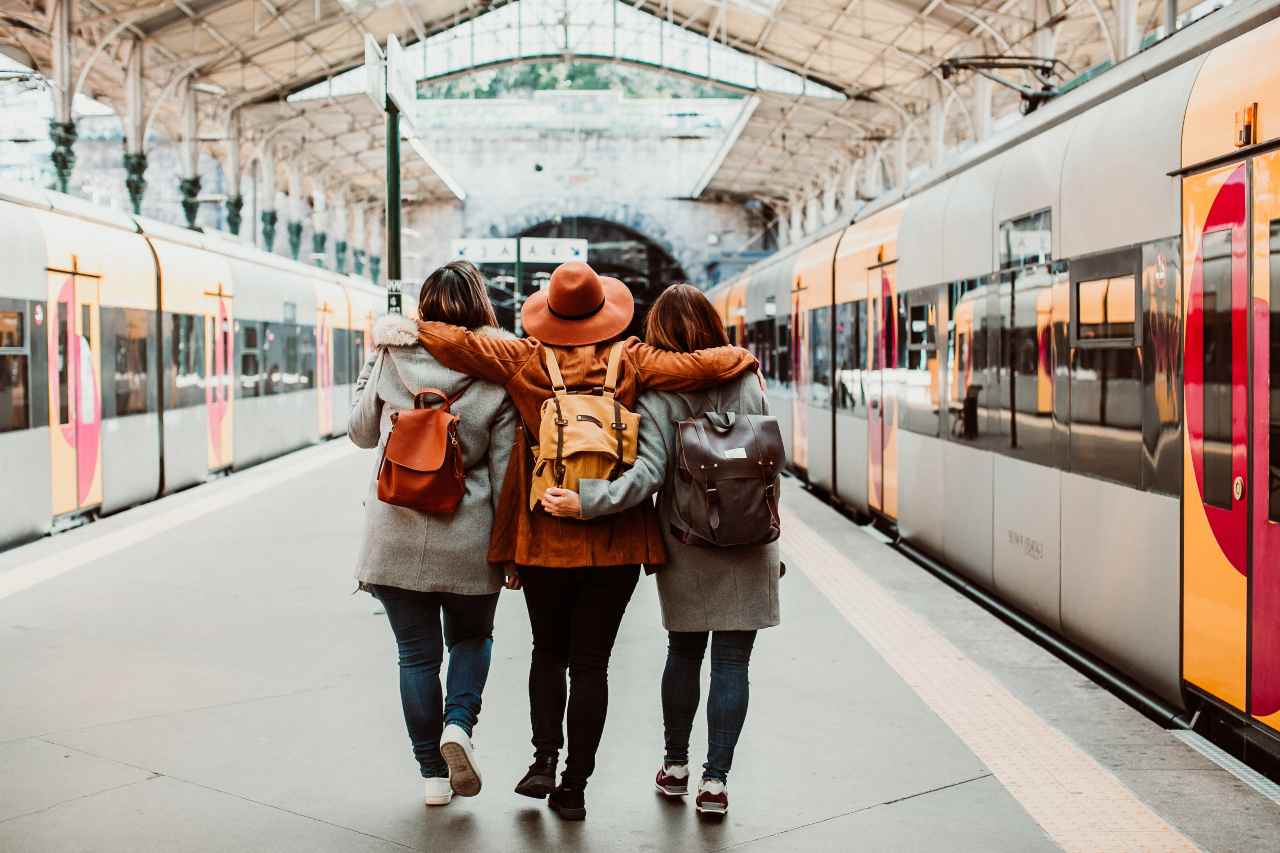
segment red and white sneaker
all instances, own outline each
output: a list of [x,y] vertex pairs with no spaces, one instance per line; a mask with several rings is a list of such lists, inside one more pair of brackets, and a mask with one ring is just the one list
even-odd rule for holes
[[722,816],[726,814],[729,807],[726,784],[717,780],[702,779],[695,802],[697,813],[714,816]]
[[655,783],[656,790],[663,795],[669,797],[682,797],[688,794],[689,773],[687,765],[668,764],[664,763],[657,772]]

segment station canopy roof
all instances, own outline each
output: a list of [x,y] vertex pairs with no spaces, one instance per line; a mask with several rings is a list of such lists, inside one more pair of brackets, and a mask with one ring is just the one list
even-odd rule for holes
[[[377,107],[341,76],[362,63],[366,34],[383,44],[393,32],[422,66],[418,77],[441,80],[500,65],[554,58],[611,61],[651,68],[743,92],[750,106],[717,163],[708,188],[736,195],[781,200],[810,191],[837,166],[901,136],[913,150],[928,147],[928,110],[940,101],[947,104],[946,143],[953,144],[972,134],[969,73],[944,79],[937,69],[942,59],[980,54],[1031,55],[1049,33],[1053,52],[1075,73],[1115,57],[1115,19],[1097,3],[1054,0],[514,0],[76,0],[74,63],[77,77],[91,58],[82,89],[124,113],[125,57],[133,40],[145,43],[144,91],[147,111],[176,137],[179,105],[173,94],[180,79],[194,74],[201,94],[201,138],[219,145],[230,109],[243,106],[242,123],[249,148],[268,140],[292,146],[311,174],[325,169],[357,195],[379,196],[385,162],[383,121]],[[0,41],[23,46],[46,75],[51,69],[50,0],[14,0],[0,14]],[[449,178],[405,151],[406,193],[426,198],[457,195]],[[1139,30],[1144,33],[1158,23],[1162,0],[1139,0]],[[997,86],[997,112],[1010,112],[1018,96]]]

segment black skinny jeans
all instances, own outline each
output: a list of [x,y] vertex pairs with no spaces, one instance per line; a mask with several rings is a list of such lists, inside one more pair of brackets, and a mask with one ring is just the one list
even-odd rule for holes
[[608,705],[607,665],[623,615],[639,579],[639,565],[578,568],[519,567],[533,635],[533,647],[529,678],[530,709],[535,753],[539,758],[557,757],[565,742],[563,727],[567,705],[568,750],[562,782],[571,786],[583,787],[594,770],[596,753],[602,736]]

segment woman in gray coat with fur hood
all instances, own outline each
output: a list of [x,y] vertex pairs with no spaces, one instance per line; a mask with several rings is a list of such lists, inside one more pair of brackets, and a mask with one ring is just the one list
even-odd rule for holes
[[[581,480],[578,493],[562,489],[548,489],[542,507],[554,515],[589,518],[620,511],[646,500],[658,489],[658,507],[668,562],[656,570],[663,624],[670,636],[661,690],[665,733],[665,755],[656,777],[656,789],[665,796],[682,797],[688,793],[690,734],[699,702],[700,671],[709,641],[711,650],[710,692],[707,700],[708,750],[695,803],[699,814],[723,815],[728,810],[727,777],[747,713],[749,688],[748,667],[757,631],[780,623],[779,584],[782,569],[777,542],[729,548],[705,548],[681,543],[670,531],[675,477],[675,422],[709,413],[769,414],[759,376],[750,373],[701,394],[645,393],[639,399],[641,421],[637,463],[615,480]],[[716,311],[699,289],[683,284],[667,288],[651,306],[646,325],[646,341],[659,348],[683,353],[729,343]]]
[[[365,531],[356,574],[358,582],[383,604],[398,645],[401,698],[407,729],[425,784],[425,803],[445,806],[454,794],[473,797],[482,786],[470,738],[479,713],[491,656],[493,620],[504,572],[485,561],[497,501],[515,438],[515,412],[503,388],[444,368],[417,341],[417,322],[399,315],[387,315],[376,321],[373,338],[378,350],[360,372],[348,436],[358,447],[379,449],[365,498]],[[454,514],[431,515],[378,500],[378,473],[395,412],[413,409],[415,394],[430,387],[457,397],[450,410],[459,417],[458,433],[465,471],[465,495]],[[461,260],[438,269],[423,283],[418,315],[501,337],[483,277],[473,265]],[[449,649],[448,695],[441,695],[440,670],[445,648]]]

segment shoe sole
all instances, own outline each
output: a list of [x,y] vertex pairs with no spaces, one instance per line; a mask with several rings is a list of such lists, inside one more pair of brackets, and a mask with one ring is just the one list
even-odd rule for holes
[[451,797],[439,797],[435,798],[424,798],[425,805],[435,807],[448,805],[451,801]]
[[474,797],[480,792],[482,785],[480,777],[463,745],[455,742],[440,743],[439,749],[449,768],[449,778],[454,794],[464,797]]
[[535,799],[546,799],[554,789],[555,780],[553,776],[535,776],[515,786],[514,793]]
[[558,806],[552,802],[549,802],[549,808],[565,821],[585,821],[586,813],[586,808],[569,808]]
[[688,791],[687,787],[683,789],[668,789],[655,783],[655,790],[664,796],[670,798],[682,798],[688,796]]
[[707,807],[700,804],[695,807],[698,814],[703,815],[717,817],[724,817],[727,813],[727,807],[723,808],[717,806]]

